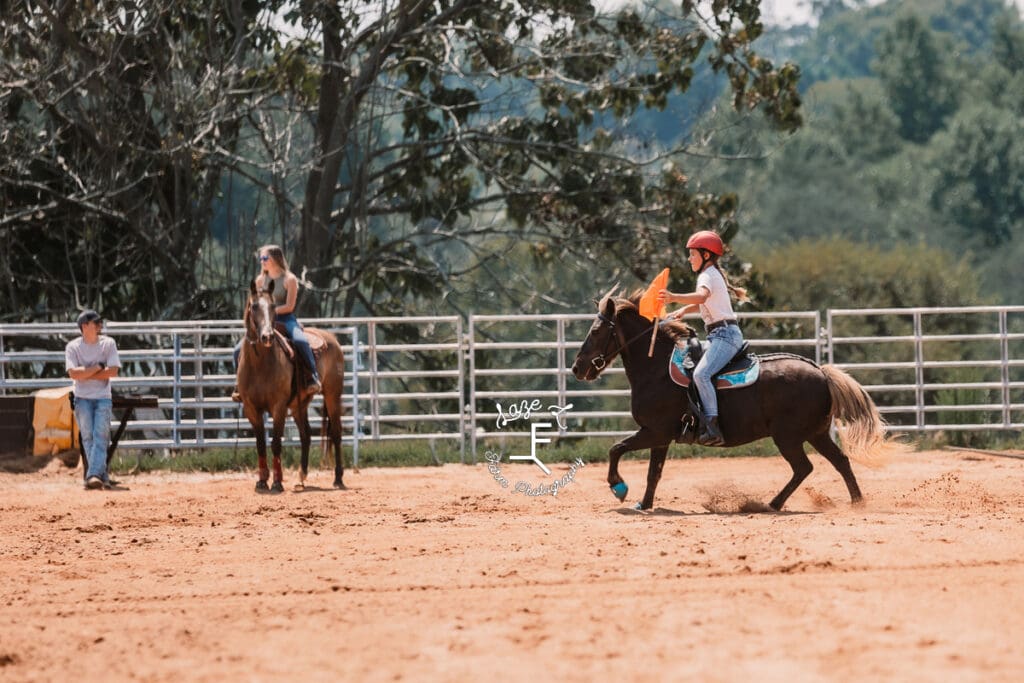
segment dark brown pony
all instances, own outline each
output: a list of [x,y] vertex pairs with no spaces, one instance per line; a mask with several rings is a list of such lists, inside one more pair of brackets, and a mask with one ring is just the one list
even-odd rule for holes
[[[883,422],[874,403],[862,387],[842,370],[790,354],[763,355],[759,380],[751,386],[718,392],[719,417],[727,448],[770,436],[793,470],[792,478],[770,502],[771,509],[780,510],[788,498],[814,469],[802,446],[808,442],[839,471],[855,504],[863,499],[848,458],[867,465],[879,465],[892,453],[906,450],[905,445],[885,439]],[[624,453],[649,448],[650,454],[646,491],[637,509],[651,510],[668,449],[680,433],[681,417],[690,410],[686,390],[672,381],[667,365],[676,340],[694,333],[688,325],[677,321],[666,324],[658,333],[652,358],[647,356],[653,323],[640,315],[637,308],[638,294],[628,299],[614,297],[614,288],[598,304],[599,312],[573,363],[573,373],[578,380],[594,381],[616,356],[621,356],[631,388],[631,411],[641,430],[610,447],[608,482],[617,498],[624,501],[628,488],[618,472],[619,459]],[[834,420],[844,426],[841,434],[846,453],[831,439],[830,430]]]
[[[251,424],[255,435],[258,455],[259,476],[256,491],[267,491],[269,474],[266,455],[265,413],[269,413],[272,419],[273,484],[268,490],[274,493],[282,492],[281,443],[286,417],[290,410],[299,432],[301,445],[301,467],[299,489],[304,487],[307,475],[311,430],[307,410],[313,396],[299,391],[295,363],[287,350],[284,337],[274,331],[273,281],[266,290],[258,291],[252,280],[244,317],[246,337],[242,347],[237,373],[238,389],[242,399],[244,413]],[[342,348],[334,335],[322,330],[306,327],[304,331],[312,343],[317,336],[326,344],[317,362],[324,402],[324,424],[333,448],[335,467],[334,488],[344,488],[341,443],[342,394],[344,378],[344,358]]]

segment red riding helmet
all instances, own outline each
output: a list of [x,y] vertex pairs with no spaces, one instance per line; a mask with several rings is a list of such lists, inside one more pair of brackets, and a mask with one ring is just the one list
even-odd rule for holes
[[687,249],[704,249],[722,257],[724,253],[724,245],[719,235],[713,231],[705,230],[694,233],[689,239],[686,245]]

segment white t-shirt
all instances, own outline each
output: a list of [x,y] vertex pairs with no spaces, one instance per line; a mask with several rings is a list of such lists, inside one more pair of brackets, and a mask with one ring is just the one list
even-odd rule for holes
[[[66,369],[94,366],[101,363],[108,367],[120,367],[119,357],[114,339],[101,334],[95,344],[87,344],[82,336],[73,340],[66,345]],[[74,393],[76,397],[92,399],[103,398],[112,398],[109,378],[99,379],[90,378],[81,380],[74,380]]]
[[696,286],[698,290],[702,287],[706,288],[710,293],[704,303],[699,305],[699,312],[706,325],[726,319],[734,319],[735,315],[733,311],[728,289],[724,277],[716,266],[708,266],[698,276]]

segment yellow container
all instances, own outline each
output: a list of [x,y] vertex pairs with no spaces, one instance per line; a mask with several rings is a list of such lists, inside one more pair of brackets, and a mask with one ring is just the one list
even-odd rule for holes
[[77,426],[69,400],[73,387],[67,387],[38,390],[35,394],[33,425],[35,435],[33,447],[33,455],[53,455],[77,447]]

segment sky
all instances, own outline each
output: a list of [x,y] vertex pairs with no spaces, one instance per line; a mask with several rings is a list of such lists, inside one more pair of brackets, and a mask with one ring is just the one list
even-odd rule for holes
[[773,24],[789,25],[799,23],[805,23],[811,19],[811,13],[809,3],[804,0],[762,0],[761,7],[763,22]]
[[[762,21],[766,24],[786,26],[801,23],[808,23],[812,18],[809,0],[761,0]],[[598,5],[613,6],[624,4],[630,0],[598,0]],[[1023,13],[1024,11],[1024,0],[1012,0]],[[869,0],[869,4],[877,4],[883,0]]]
[[[809,0],[762,0],[761,7],[763,21],[767,24],[788,25],[799,23],[807,23],[812,17]],[[1024,0],[1012,0],[1019,10],[1024,11]],[[869,0],[869,4],[878,4],[882,0]]]

